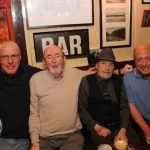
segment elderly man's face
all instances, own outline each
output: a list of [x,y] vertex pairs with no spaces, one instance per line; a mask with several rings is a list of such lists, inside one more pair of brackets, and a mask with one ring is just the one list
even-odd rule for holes
[[144,45],[140,45],[142,46],[137,47],[134,54],[134,60],[137,68],[140,73],[147,78],[147,77],[150,78],[150,46]]
[[18,70],[20,63],[21,58],[21,54],[19,48],[15,43],[11,42],[6,42],[6,43],[1,45],[0,50],[0,63],[2,71],[7,74],[11,76],[13,76]]
[[56,76],[60,74],[61,74],[61,73],[63,70],[64,65],[66,60],[65,55],[64,57],[62,51],[59,47],[55,46],[51,46],[44,51],[44,56],[43,63],[46,68],[52,75]]
[[112,76],[114,69],[114,62],[105,60],[99,60],[96,65],[97,66],[95,66],[97,70],[97,74],[102,78],[104,79],[108,79]]

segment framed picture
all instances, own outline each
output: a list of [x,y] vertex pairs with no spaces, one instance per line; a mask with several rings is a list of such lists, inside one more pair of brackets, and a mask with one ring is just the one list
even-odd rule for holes
[[34,42],[35,54],[36,58],[36,62],[41,62],[43,57],[43,53],[44,49],[51,45],[56,45],[60,47],[63,51],[67,59],[72,58],[87,57],[89,54],[89,38],[88,29],[83,29],[79,30],[73,30],[61,31],[47,32],[37,33],[33,33]]
[[0,0],[0,3],[5,3],[5,1],[4,0]]
[[56,27],[68,26],[87,25],[93,25],[94,23],[94,15],[93,4],[93,0],[40,0],[37,4],[37,0],[25,0],[26,15],[27,23],[27,29],[41,28]]
[[10,2],[9,0],[5,1],[4,0],[0,0],[0,43],[4,42],[5,41],[10,40],[15,41],[14,31],[12,19],[11,8]]
[[150,0],[142,0],[142,4],[150,4]]
[[141,27],[150,27],[150,10],[144,10],[143,15],[143,17]]
[[132,0],[100,0],[100,41],[100,48],[110,47],[114,48],[125,47],[130,47],[131,45],[131,20],[132,4]]

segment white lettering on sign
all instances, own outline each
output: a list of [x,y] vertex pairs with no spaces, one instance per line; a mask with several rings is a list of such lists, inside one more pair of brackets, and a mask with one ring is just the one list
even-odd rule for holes
[[[69,36],[70,48],[70,55],[74,55],[75,53],[75,49],[77,50],[77,54],[82,54],[81,41],[81,37],[78,35],[72,35],[74,36]],[[60,36],[58,39],[58,46],[62,48],[65,55],[69,55],[68,49],[66,43],[64,36]],[[42,40],[42,49],[44,52],[45,48],[46,48],[51,45],[54,45],[54,39],[52,38],[44,38],[40,39]],[[77,42],[74,42],[75,41]]]
[[[71,55],[75,54],[75,50],[74,52],[75,48],[77,48],[77,54],[81,54],[82,53],[81,48],[81,37],[78,35],[74,35],[76,36],[72,36],[68,37],[70,38],[70,53]],[[76,40],[77,41],[75,45],[74,40]]]
[[40,39],[42,40],[42,48],[43,52],[49,45],[54,45],[54,40],[51,38],[44,38]]
[[64,36],[62,36],[58,38],[58,46],[62,48],[64,49],[61,51],[63,51],[65,55],[69,55],[67,47]]

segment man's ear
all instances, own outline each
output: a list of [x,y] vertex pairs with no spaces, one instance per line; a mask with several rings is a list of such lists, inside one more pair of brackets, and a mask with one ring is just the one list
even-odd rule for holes
[[63,56],[64,66],[66,65],[66,56]]
[[98,65],[97,67],[98,63],[98,61],[95,65],[96,71],[97,69]]

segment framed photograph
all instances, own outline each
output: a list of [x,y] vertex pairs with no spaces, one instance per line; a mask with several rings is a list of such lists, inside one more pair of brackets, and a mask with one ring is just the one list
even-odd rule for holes
[[56,45],[60,47],[63,51],[67,59],[71,58],[75,58],[86,57],[89,55],[89,38],[88,29],[82,29],[80,30],[73,30],[61,31],[47,32],[37,33],[33,33],[34,42],[35,54],[36,58],[36,62],[41,62],[43,57],[43,53],[44,49],[51,45]]
[[130,47],[131,45],[131,19],[132,13],[131,15],[132,9],[132,0],[100,0],[100,41],[100,48],[110,47],[114,48],[125,47]]
[[143,17],[141,27],[150,27],[150,10],[144,10],[143,15]]
[[0,4],[2,3],[6,3],[5,2],[4,0],[0,0]]
[[94,15],[93,4],[93,0],[40,0],[37,4],[37,0],[25,0],[26,15],[27,23],[27,29],[43,28],[54,27],[70,26],[85,25],[93,25],[94,23]]
[[142,0],[142,4],[150,4],[150,0]]
[[5,41],[10,40],[15,41],[14,31],[12,19],[11,8],[10,2],[9,0],[5,1],[4,0],[0,0],[0,43],[4,42]]

